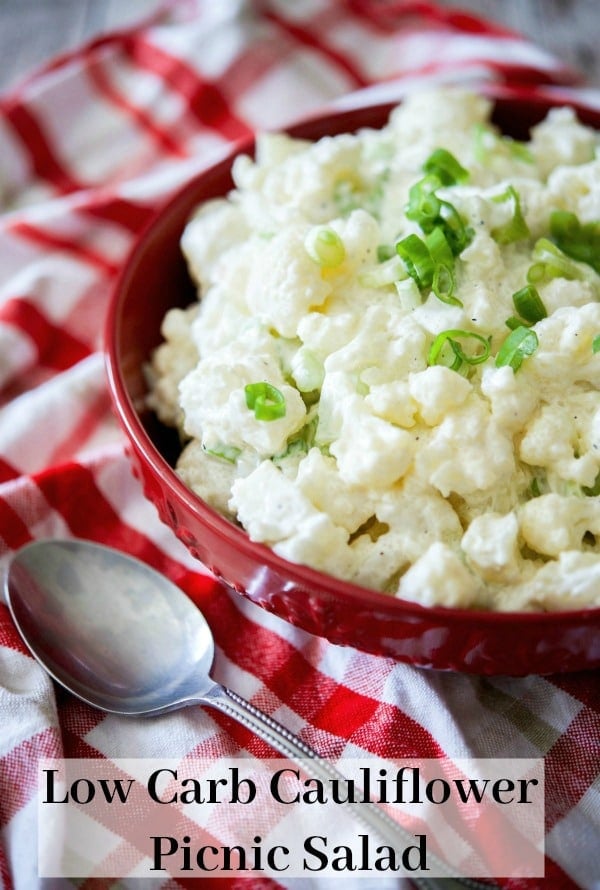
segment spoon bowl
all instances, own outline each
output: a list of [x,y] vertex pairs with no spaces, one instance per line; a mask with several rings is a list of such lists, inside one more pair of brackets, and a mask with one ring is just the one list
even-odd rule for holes
[[110,548],[88,542],[67,540],[63,541],[38,541],[24,547],[12,561],[6,580],[7,601],[17,628],[34,655],[57,681],[86,702],[109,712],[127,715],[162,712],[181,705],[194,696],[208,692],[213,685],[208,675],[215,654],[212,634],[202,614],[176,586],[143,563]]

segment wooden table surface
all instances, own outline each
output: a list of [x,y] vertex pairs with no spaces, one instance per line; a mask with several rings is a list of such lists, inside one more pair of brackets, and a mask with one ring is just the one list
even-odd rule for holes
[[[8,87],[41,62],[59,52],[76,46],[81,42],[106,30],[128,24],[155,11],[161,0],[0,0],[0,90]],[[599,0],[438,0],[442,6],[459,8],[483,15],[520,32],[583,72],[589,84],[600,87]],[[229,3],[235,0],[204,0],[215,3]]]

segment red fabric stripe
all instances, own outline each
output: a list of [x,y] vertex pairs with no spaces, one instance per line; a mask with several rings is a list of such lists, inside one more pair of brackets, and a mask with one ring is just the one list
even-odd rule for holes
[[529,86],[536,84],[561,83],[574,82],[578,79],[577,75],[566,69],[560,69],[560,77],[555,76],[540,69],[511,63],[505,64],[497,60],[492,66],[486,58],[469,57],[461,60],[442,61],[433,61],[423,65],[407,68],[402,71],[402,76],[425,77],[437,74],[468,71],[473,68],[477,72],[482,66],[493,70],[498,79],[519,86],[526,82]]
[[0,886],[5,890],[13,890],[14,886],[10,874],[10,870],[7,857],[4,849],[0,844]]
[[185,100],[193,117],[204,126],[209,127],[219,132],[225,138],[233,141],[246,138],[253,132],[243,121],[237,118],[228,104],[222,91],[214,84],[202,79],[196,71],[180,59],[173,57],[141,37],[135,38],[131,37],[124,46],[131,58],[139,67],[151,71],[159,77]]
[[66,370],[90,354],[90,347],[74,337],[67,331],[52,322],[44,316],[33,301],[25,298],[14,298],[6,302],[0,309],[0,320],[18,328],[32,340],[38,352],[38,362],[57,371]]
[[311,30],[291,23],[261,4],[261,10],[263,18],[277,26],[280,31],[293,39],[296,43],[313,49],[325,56],[348,75],[356,88],[369,85],[370,81],[348,56],[330,46]]
[[564,675],[558,675],[551,678],[552,684],[564,691],[577,700],[581,701],[585,706],[600,714],[600,679],[597,672],[590,671]]
[[[165,565],[165,558],[150,540],[125,524],[102,494],[96,484],[91,470],[77,463],[73,462],[61,466],[58,470],[52,468],[36,477],[36,483],[51,507],[61,514],[75,536],[99,541],[135,555],[153,565],[162,569]],[[94,504],[94,510],[89,509],[88,504]]]
[[11,231],[17,234],[21,237],[42,247],[49,250],[57,250],[74,256],[77,260],[86,262],[111,276],[116,274],[120,269],[120,264],[108,259],[85,243],[85,235],[80,239],[75,238],[71,239],[61,235],[54,234],[38,226],[23,221],[14,223],[11,227]]
[[389,33],[390,29],[400,29],[406,20],[415,20],[422,30],[436,23],[445,23],[462,32],[502,36],[516,36],[514,32],[492,21],[484,20],[468,12],[459,9],[445,8],[426,2],[410,2],[410,0],[389,0],[375,4],[370,0],[344,0],[345,5],[356,14],[375,25],[382,31]]
[[[96,759],[104,756],[100,751],[89,744],[84,738],[90,733],[106,718],[104,713],[91,707],[59,686],[56,686],[57,705],[60,716],[61,735],[64,752],[62,756],[66,758]],[[118,752],[121,757],[135,756],[134,752]]]
[[546,755],[545,761],[546,809],[546,831],[551,830],[577,803],[598,778],[600,769],[600,715],[584,707]]
[[20,476],[20,471],[18,470],[4,458],[0,457],[0,483],[15,479]]
[[29,655],[29,651],[25,645],[12,620],[8,607],[0,602],[0,646],[11,649],[25,655]]
[[53,152],[42,126],[37,120],[33,112],[17,102],[13,101],[9,103],[0,103],[0,107],[21,143],[23,153],[27,156],[36,175],[41,179],[48,181],[60,192],[67,193],[79,190],[82,186],[64,167]]
[[60,757],[60,740],[54,726],[48,728],[17,745],[0,759],[0,826],[5,827],[10,820],[22,807],[26,805],[37,791],[37,764],[41,758]]
[[147,206],[113,196],[93,200],[81,208],[80,212],[91,217],[118,225],[136,234],[145,226],[155,213],[157,208],[153,206]]
[[26,525],[8,502],[0,497],[0,535],[9,549],[16,549],[21,546],[30,541],[32,537]]
[[102,59],[97,59],[88,69],[88,75],[98,91],[102,95],[114,105],[124,111],[130,119],[156,143],[160,151],[178,157],[185,157],[187,153],[174,137],[166,130],[155,122],[146,111],[137,104],[131,101],[124,95],[111,83]]

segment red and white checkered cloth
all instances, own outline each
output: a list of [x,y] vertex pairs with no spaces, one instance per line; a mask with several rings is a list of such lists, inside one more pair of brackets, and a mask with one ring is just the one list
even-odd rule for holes
[[[556,60],[513,33],[460,12],[402,0],[184,0],[169,4],[156,19],[123,32],[107,34],[46,66],[0,100],[0,561],[33,538],[76,536],[104,542],[142,558],[173,579],[202,606],[218,642],[214,677],[241,693],[331,759],[369,754],[385,757],[544,757],[546,772],[546,879],[526,885],[559,888],[600,886],[600,686],[598,674],[486,679],[424,671],[333,645],[297,630],[219,587],[160,522],[130,472],[123,437],[112,417],[104,374],[101,337],[110,287],[141,226],[174,188],[252,130],[278,126],[348,94],[358,103],[378,89],[387,98],[408,82],[426,78],[468,81],[491,79],[540,85],[540,89],[580,91],[576,77]],[[5,606],[0,602],[0,887],[4,890],[32,890],[46,885],[37,878],[32,842],[36,832],[36,763],[40,757],[182,757],[206,750],[234,756],[243,748],[260,755],[266,748],[226,718],[196,707],[149,722],[102,715],[55,687],[23,647]],[[585,99],[600,104],[599,95],[587,90]]]

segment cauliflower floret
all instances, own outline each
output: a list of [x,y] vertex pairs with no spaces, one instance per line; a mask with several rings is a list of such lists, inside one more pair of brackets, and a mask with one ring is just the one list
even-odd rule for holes
[[556,557],[563,551],[581,549],[583,539],[587,532],[593,535],[600,535],[600,499],[593,497],[562,496],[551,492],[528,501],[519,508],[518,514],[521,532],[526,543],[532,550],[543,555]]
[[558,403],[544,405],[527,425],[519,447],[520,458],[530,465],[545,468],[567,482],[573,482],[586,487],[593,487],[600,468],[600,408],[596,392],[584,392]]
[[236,513],[240,521],[252,539],[270,544],[283,540],[293,535],[304,522],[319,512],[310,501],[288,477],[269,460],[263,460],[252,472],[235,480],[232,486],[230,502],[230,509]]
[[423,420],[430,426],[434,426],[440,423],[445,415],[462,404],[473,390],[471,383],[459,374],[444,366],[434,365],[420,372],[409,375],[408,384],[410,394],[417,404],[419,412]]
[[508,433],[514,433],[521,429],[535,410],[540,400],[539,392],[535,390],[526,378],[516,375],[509,365],[498,368],[492,365],[487,365],[482,371],[481,386],[482,393],[489,399],[491,405],[492,417],[499,426]]
[[553,171],[548,178],[548,188],[550,203],[556,208],[568,210],[575,213],[582,223],[595,222],[600,218],[600,159],[596,159],[590,163],[571,167],[562,167]]
[[593,130],[585,126],[578,121],[572,108],[564,107],[550,110],[546,118],[532,129],[531,135],[530,148],[543,178],[547,177],[554,168],[559,166],[584,164],[592,159],[597,142],[597,137]]
[[[332,227],[339,235],[344,245],[346,252],[346,263],[341,271],[349,273],[350,283],[355,284],[356,280],[357,269],[366,262],[371,261],[371,255],[375,254],[380,240],[380,233],[378,224],[371,214],[362,209],[357,209],[352,211],[346,219],[332,221]],[[362,293],[362,288],[358,288]]]
[[519,526],[516,514],[512,512],[505,515],[489,512],[476,517],[469,525],[461,540],[461,547],[467,558],[468,563],[474,570],[478,571],[485,580],[497,583],[501,582],[510,583],[522,577],[524,559],[520,555],[518,543]]
[[402,483],[384,492],[374,507],[372,519],[354,534],[351,546],[356,554],[356,575],[350,580],[369,586],[376,584],[379,588],[394,592],[397,587],[399,575],[426,551],[435,539],[455,546],[459,544],[462,532],[460,521],[449,503],[435,490],[423,484],[410,473]]
[[372,413],[393,424],[407,428],[413,427],[415,423],[415,415],[418,409],[417,402],[413,399],[407,381],[397,380],[372,386],[365,398],[365,402]]
[[197,440],[192,440],[184,447],[177,464],[177,473],[188,487],[219,512],[231,519],[235,518],[228,505],[232,485],[237,473],[236,466],[233,461],[209,454]]
[[273,545],[274,551],[279,555],[295,563],[308,565],[320,571],[348,580],[353,576],[355,565],[355,555],[347,543],[347,534],[345,530],[334,525],[326,514],[317,513],[297,528],[295,534]]
[[[197,313],[192,320],[190,333],[200,356],[205,357],[227,345],[244,331],[250,325],[256,324],[245,299],[246,285],[252,259],[252,248],[249,241],[231,254],[230,261],[224,264],[216,282],[208,286],[203,292]],[[227,305],[227,312],[223,311],[223,305]]]
[[415,461],[418,474],[441,492],[446,498],[452,491],[464,497],[479,490],[486,490],[506,483],[506,479],[512,477],[515,470],[512,442],[492,417],[484,400],[472,393],[462,405],[447,414],[417,451]]
[[260,249],[255,249],[246,287],[246,299],[250,313],[266,325],[271,326],[283,337],[296,337],[299,323],[309,310],[324,304],[333,286],[322,276],[320,267],[313,261],[304,247],[305,227],[291,225],[260,244]]
[[[253,328],[218,352],[204,359],[180,382],[180,401],[184,414],[184,428],[189,436],[198,438],[208,450],[225,445],[242,449],[250,447],[262,455],[274,455],[283,450],[289,437],[301,429],[306,419],[306,409],[299,392],[285,382],[273,340],[269,335],[257,328]],[[246,404],[245,385],[265,381],[279,390],[285,401],[285,415],[272,420],[260,420]]]
[[390,117],[389,127],[397,142],[402,166],[414,165],[417,170],[425,159],[435,148],[442,145],[454,154],[459,160],[464,159],[467,167],[471,155],[473,143],[472,130],[474,124],[483,122],[489,118],[491,103],[484,97],[454,88],[437,90],[419,90],[406,95],[401,105],[394,109]]
[[[344,346],[329,354],[324,363],[325,375],[321,391],[317,440],[318,444],[330,444],[340,433],[347,418],[347,435],[351,435],[351,424],[353,419],[367,417],[373,412],[377,413],[376,396],[367,402],[370,389],[376,393],[378,386],[401,379],[413,370],[420,370],[425,364],[425,334],[419,326],[404,316],[400,309],[387,306],[375,305],[368,308],[356,333]],[[373,430],[385,422],[379,417],[380,424],[369,422]]]
[[335,525],[329,516],[317,509],[295,483],[274,466],[271,461],[263,461],[255,470],[245,477],[236,479],[233,484],[229,508],[236,514],[252,540],[269,544],[277,553],[294,562],[309,563],[317,569],[347,578],[352,572],[354,555],[348,546],[348,534],[346,530]]
[[380,418],[370,414],[361,401],[355,409],[344,417],[339,436],[330,446],[330,452],[336,459],[341,477],[348,483],[379,488],[384,488],[394,483],[404,475],[412,462],[415,449],[415,441],[412,435]]
[[250,236],[251,230],[239,206],[225,199],[215,199],[201,206],[186,225],[181,240],[181,249],[187,261],[191,277],[203,289],[212,283],[219,280],[228,263],[229,249],[240,245]]
[[566,389],[576,383],[586,381],[600,388],[600,353],[593,354],[592,343],[594,338],[600,330],[600,303],[595,302],[579,307],[561,307],[551,316],[543,319],[534,326],[540,344],[534,353],[523,365],[519,372],[521,379],[531,380],[532,385],[542,388],[545,398],[552,392],[560,397]]
[[369,387],[406,377],[410,372],[420,370],[426,366],[425,352],[426,334],[412,318],[406,316],[399,306],[377,305],[367,307],[354,337],[345,345],[330,354],[325,363],[326,373],[341,371],[360,377],[360,382]]
[[397,592],[398,597],[419,603],[424,606],[466,607],[475,605],[480,591],[481,582],[469,570],[449,546],[441,542],[435,542],[407,571],[401,578]]
[[258,171],[246,163],[234,170],[235,176],[245,188],[260,188],[261,196],[273,207],[283,207],[294,211],[294,215],[303,214],[307,221],[320,222],[335,214],[334,194],[336,182],[348,182],[361,189],[363,184],[360,172],[362,168],[361,159],[362,146],[357,137],[351,134],[341,134],[336,138],[324,137],[313,143],[303,146],[303,150],[291,152],[280,164],[261,167]]
[[531,578],[511,588],[507,593],[503,601],[499,603],[499,608],[509,610],[530,610],[535,609],[560,610],[579,609],[598,605],[598,590],[600,586],[600,560],[596,553],[573,551],[567,551],[560,554],[558,559],[545,563]]
[[289,157],[306,151],[311,145],[310,141],[291,137],[286,133],[260,132],[256,135],[255,158],[243,154],[237,156],[234,160],[232,171],[232,177],[238,189],[246,191],[260,191],[265,177],[271,169],[284,163]]
[[174,427],[181,427],[183,416],[179,401],[179,384],[186,374],[194,367],[198,360],[198,352],[191,335],[191,323],[198,311],[197,303],[185,309],[172,309],[166,315],[160,328],[164,340],[153,353],[151,364],[145,369],[151,389],[148,399],[148,406],[155,411],[161,422]]
[[339,474],[335,460],[331,457],[325,455],[317,448],[312,448],[298,466],[296,485],[318,510],[328,514],[336,525],[347,529],[349,533],[354,531],[372,515],[376,500],[369,488],[349,485]]
[[322,362],[330,354],[340,349],[354,337],[360,328],[362,319],[352,311],[326,312],[311,311],[306,314],[298,325],[298,337]]

